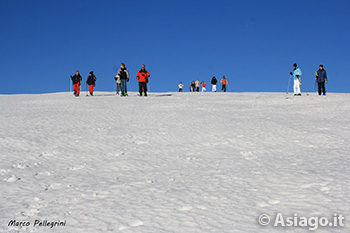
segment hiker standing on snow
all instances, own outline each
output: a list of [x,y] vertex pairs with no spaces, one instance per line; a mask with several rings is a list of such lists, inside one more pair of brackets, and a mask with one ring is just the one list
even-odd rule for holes
[[139,92],[140,96],[142,96],[142,92],[144,92],[144,96],[147,96],[147,85],[150,75],[150,73],[145,69],[145,65],[143,63],[141,70],[139,70],[137,74],[137,78],[139,83]]
[[222,91],[225,92],[226,92],[226,86],[228,83],[226,78],[225,77],[224,75],[223,77],[220,82],[221,82],[222,86]]
[[183,92],[183,88],[184,86],[181,81],[179,85],[178,84],[179,90],[179,92]]
[[127,91],[127,82],[129,82],[129,73],[124,63],[121,63],[120,67],[121,67],[118,71],[117,76],[116,74],[115,79],[117,83],[117,94],[119,94],[118,82],[118,78],[120,80],[121,96],[128,96]]
[[303,74],[302,73],[300,69],[297,65],[295,62],[293,65],[293,72],[290,72],[290,75],[292,75],[294,79],[294,88],[293,86],[294,92],[294,96],[301,96],[300,86],[301,84],[301,77],[299,77]]
[[96,79],[95,74],[94,76],[93,72],[92,70],[89,74],[89,75],[87,79],[86,84],[89,85],[89,90],[90,96],[93,96],[93,89],[95,85]]
[[195,90],[195,83],[193,80],[190,86],[190,92],[194,92]]
[[117,88],[116,93],[118,96],[119,94],[120,89],[121,91],[121,83],[120,78],[117,74],[114,78],[116,81]]
[[215,77],[214,75],[211,81],[212,87],[212,92],[216,92],[216,86],[218,81],[217,80]]
[[201,82],[202,88],[202,92],[206,92],[206,85],[204,81]]
[[326,95],[325,83],[328,83],[327,75],[326,71],[323,67],[322,63],[319,67],[319,69],[316,73],[316,77],[315,80],[317,81],[318,85],[318,94],[321,95],[322,91],[324,96]]
[[70,76],[73,83],[73,89],[74,93],[73,94],[77,97],[79,96],[80,92],[80,87],[82,79],[82,78],[78,70],[77,70],[74,76]]
[[200,81],[197,79],[195,83],[195,89],[196,87],[195,91],[198,92],[199,92],[200,85]]

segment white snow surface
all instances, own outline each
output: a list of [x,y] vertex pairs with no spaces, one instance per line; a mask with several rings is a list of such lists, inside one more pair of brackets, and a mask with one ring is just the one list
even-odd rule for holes
[[[86,97],[84,92],[77,98],[70,93],[61,93],[30,95],[0,95],[0,196],[0,232],[220,232],[309,232],[307,227],[285,227],[261,226],[257,221],[261,214],[275,215],[281,213],[287,217],[296,215],[305,217],[322,216],[332,218],[334,213],[341,214],[345,217],[345,227],[319,227],[317,232],[350,232],[350,209],[349,205],[350,189],[349,181],[350,169],[350,94],[330,93],[325,97],[313,94],[287,98],[285,93],[152,93],[147,97],[138,97],[134,92],[128,97],[120,97],[111,92],[98,92],[92,97]],[[66,221],[66,226],[48,227],[33,227],[34,220]],[[31,222],[29,227],[8,226],[10,220]]]

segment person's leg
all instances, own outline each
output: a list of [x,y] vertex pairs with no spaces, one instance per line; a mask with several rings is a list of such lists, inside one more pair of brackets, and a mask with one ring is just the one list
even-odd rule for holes
[[142,95],[143,86],[141,82],[137,83],[139,84],[139,93],[141,97]]
[[77,85],[76,88],[76,93],[79,97],[80,91],[80,83],[79,82],[75,85]]
[[325,82],[322,82],[323,95],[326,95]]
[[93,88],[94,86],[93,85],[89,85],[89,91],[90,95],[93,95]]
[[143,83],[144,87],[143,89],[144,91],[144,95],[147,96],[147,83],[145,82]]
[[294,83],[293,87],[294,91],[294,95],[297,95],[298,93],[298,87],[299,83],[297,79],[294,79]]
[[321,82],[318,82],[318,94],[321,95],[322,91],[322,86]]
[[298,78],[297,83],[297,89],[298,95],[301,95],[301,87],[300,89],[301,84]]
[[126,88],[127,83],[125,79],[123,79],[123,89],[124,95],[125,95],[127,91]]

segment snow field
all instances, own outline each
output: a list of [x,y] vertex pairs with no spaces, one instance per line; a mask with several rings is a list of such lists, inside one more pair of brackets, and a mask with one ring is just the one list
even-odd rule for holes
[[[0,95],[0,159],[0,195],[0,232],[7,232],[284,232],[306,232],[306,228],[285,228],[259,225],[258,218],[261,214],[273,215],[280,212],[289,217],[296,213],[300,216],[332,216],[334,212],[349,218],[348,198],[350,194],[349,176],[350,128],[350,114],[349,94],[329,94],[325,97],[315,95],[285,98],[287,94],[279,93],[153,93],[148,97],[137,97],[135,93],[123,98],[108,92],[96,92],[95,97],[75,97],[68,93],[59,93],[39,95]],[[36,219],[54,221],[67,221],[66,226],[49,229],[42,227],[8,227],[8,222],[13,219],[32,222]],[[319,228],[318,232],[346,232],[350,229],[346,226],[335,228]]]

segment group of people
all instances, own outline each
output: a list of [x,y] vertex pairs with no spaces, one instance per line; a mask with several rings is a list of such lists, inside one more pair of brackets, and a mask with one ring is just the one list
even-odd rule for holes
[[[121,92],[121,96],[128,96],[127,89],[127,82],[129,82],[129,73],[124,63],[121,63],[120,68],[118,72],[114,78],[116,82],[117,86],[117,93],[115,94],[119,95],[120,90]],[[150,74],[145,68],[145,67],[144,63],[139,71],[138,71],[136,76],[138,80],[139,86],[139,95],[142,96],[142,95],[147,96],[147,84],[149,80]],[[74,76],[70,76],[72,81],[73,81],[73,94],[77,97],[79,96],[80,92],[80,87],[82,80],[82,78],[78,70],[77,70]],[[91,71],[87,79],[86,83],[89,87],[89,91],[91,97],[93,94],[95,83],[97,79],[95,75],[94,76],[93,71]]]
[[[121,90],[121,96],[128,96],[127,89],[127,82],[129,82],[129,73],[127,69],[126,68],[124,63],[121,63],[121,67],[118,72],[117,75],[113,78],[116,80],[117,86],[117,95],[119,95],[119,91]],[[138,80],[139,88],[139,96],[143,96],[141,95],[147,96],[147,84],[149,81],[150,74],[146,69],[144,63],[139,71],[138,71],[136,76]]]
[[[119,95],[119,91],[121,91],[121,96],[128,96],[127,89],[127,82],[129,82],[129,73],[124,63],[121,63],[120,68],[118,72],[114,78],[116,80],[117,88],[117,95]],[[147,96],[147,84],[149,81],[150,74],[145,68],[144,63],[141,68],[137,73],[136,78],[137,76],[139,87],[139,95],[142,96],[142,95]],[[318,71],[315,72],[315,79],[318,84],[318,94],[321,95],[321,94],[326,95],[325,83],[328,83],[327,73],[322,64],[321,64]],[[301,96],[301,78],[302,72],[295,62],[293,65],[293,70],[290,74],[294,81],[294,85],[293,87],[295,96]],[[82,78],[78,70],[73,76],[70,76],[73,83],[73,92],[76,97],[80,95],[80,87],[82,80]],[[204,81],[200,82],[198,78],[196,81],[192,81],[190,85],[190,92],[199,92],[200,88],[202,92],[206,92],[206,84]],[[86,82],[86,86],[88,84],[90,96],[93,96],[94,87],[97,79],[92,70],[90,72]],[[211,80],[212,92],[217,92],[217,85],[218,81],[214,75]],[[228,82],[224,75],[220,82],[222,85],[221,91],[226,93],[226,89]],[[183,92],[184,85],[181,81],[178,86],[179,88],[179,92]],[[289,82],[288,84],[288,90],[289,88]]]
[[[200,82],[198,78],[196,81],[192,81],[190,85],[189,90],[191,92],[199,92],[201,86],[202,89],[201,90],[202,92],[206,92],[206,84],[204,81]],[[212,92],[217,92],[217,84],[218,82],[215,76],[214,75],[211,81],[212,87]],[[224,92],[226,92],[226,87],[228,83],[228,82],[224,75],[220,82],[222,85],[222,89],[220,89]],[[183,88],[184,86],[182,82],[180,82],[179,86],[178,84],[179,90],[179,92],[183,92]]]
[[[321,94],[326,95],[325,83],[328,83],[328,79],[326,71],[323,66],[322,64],[320,65],[319,66],[319,70],[315,72],[315,80],[318,84],[318,94],[321,95]],[[293,70],[294,71],[290,72],[291,77],[293,77],[294,83],[293,90],[294,88],[294,96],[301,96],[301,89],[300,87],[302,83],[301,82],[301,78],[302,72],[300,68],[298,67],[296,63],[294,63],[293,66]],[[288,86],[289,88],[289,83]]]
[[[78,69],[74,75],[75,76],[70,76],[73,83],[73,94],[77,97],[79,96],[80,92],[80,87],[82,80],[82,78],[79,72],[79,70]],[[90,96],[93,96],[93,91],[95,84],[95,83],[97,79],[93,72],[94,71],[90,71],[89,75],[87,79],[86,83],[89,87]]]

